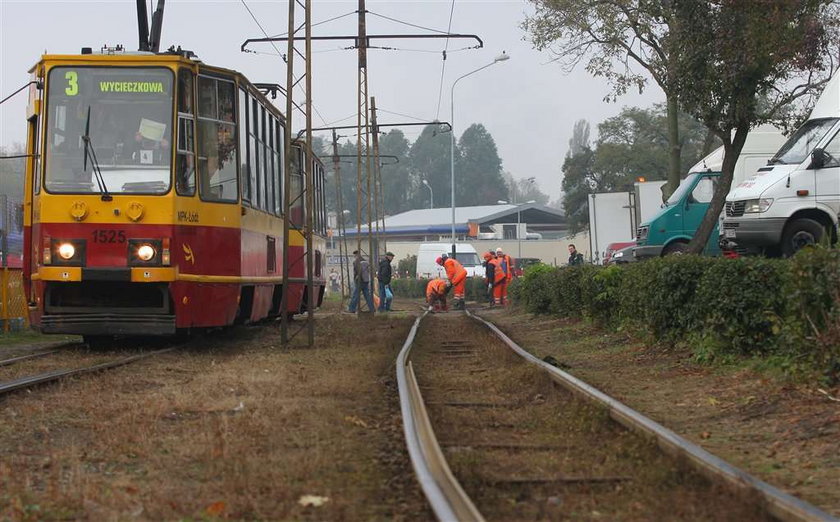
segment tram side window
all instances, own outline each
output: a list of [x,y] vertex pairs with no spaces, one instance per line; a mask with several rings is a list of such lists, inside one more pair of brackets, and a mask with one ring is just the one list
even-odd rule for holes
[[253,192],[252,204],[256,208],[262,208],[262,202],[264,198],[264,187],[261,176],[260,161],[262,153],[259,143],[259,105],[256,99],[252,98],[249,127],[249,144],[251,155],[249,159],[251,167],[251,184]]
[[271,165],[269,154],[267,129],[266,125],[267,113],[265,107],[261,106],[261,124],[260,128],[261,132],[262,150],[262,171],[265,189],[265,198],[262,203],[262,207],[267,213],[273,207],[272,198]]
[[202,199],[210,201],[233,202],[238,201],[236,129],[234,114],[235,86],[233,82],[219,79],[200,76],[198,81],[199,89],[198,147],[199,159],[200,193]]
[[292,160],[289,191],[290,205],[290,222],[297,227],[302,227],[303,223],[303,202],[301,197],[302,181],[302,151],[300,147],[294,147],[292,150]]
[[326,217],[325,194],[325,174],[323,165],[319,165],[319,193],[317,194],[320,210],[320,223],[319,230],[322,234],[326,234]]
[[273,117],[270,112],[267,112],[266,119],[266,147],[267,177],[269,179],[268,188],[269,186],[268,195],[267,212],[273,213],[276,205],[275,197],[276,193],[276,182],[274,158],[274,128]]
[[279,216],[283,214],[283,194],[282,190],[283,174],[285,166],[283,162],[285,142],[283,136],[284,129],[280,124],[280,122],[275,120],[275,163],[276,195],[275,213]]
[[250,163],[249,157],[251,153],[248,146],[249,133],[248,132],[248,109],[249,107],[248,98],[244,90],[239,89],[239,137],[241,189],[243,201],[250,202],[252,198]]
[[187,69],[180,69],[178,76],[178,125],[176,167],[176,190],[178,194],[186,196],[194,196],[196,187],[195,174],[195,153],[194,82],[194,77],[191,71]]

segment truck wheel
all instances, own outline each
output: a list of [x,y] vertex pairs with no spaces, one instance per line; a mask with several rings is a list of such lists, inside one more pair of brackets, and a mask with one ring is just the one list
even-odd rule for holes
[[793,255],[801,249],[807,246],[818,244],[821,240],[825,232],[824,227],[819,223],[811,219],[801,218],[793,221],[785,227],[782,237],[781,246],[783,257],[789,257]]
[[663,250],[661,256],[677,255],[683,255],[687,253],[688,249],[688,243],[681,241],[674,241],[666,246]]

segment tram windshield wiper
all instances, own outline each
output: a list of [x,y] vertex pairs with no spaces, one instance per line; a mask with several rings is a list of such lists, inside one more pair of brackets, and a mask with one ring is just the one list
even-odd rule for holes
[[92,171],[99,187],[102,201],[110,201],[113,199],[107,189],[104,178],[99,167],[94,148],[89,135],[90,121],[90,114],[91,110],[90,106],[88,108],[85,127],[85,132],[82,138],[84,145],[84,171],[87,171],[87,162],[89,154],[91,159]]

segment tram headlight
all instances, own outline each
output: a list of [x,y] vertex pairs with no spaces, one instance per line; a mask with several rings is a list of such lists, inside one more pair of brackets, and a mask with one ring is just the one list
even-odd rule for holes
[[157,266],[161,265],[161,240],[137,239],[131,239],[129,242],[129,266]]
[[66,261],[71,259],[75,256],[76,250],[72,243],[68,242],[63,242],[58,245],[57,252],[60,258]]
[[154,258],[156,253],[153,246],[145,244],[138,247],[137,252],[137,257],[142,261],[146,262],[150,261]]
[[[77,266],[83,266],[85,262],[86,241],[79,239],[57,239],[44,237],[44,241],[43,264],[48,265]],[[49,240],[49,247],[46,245]]]

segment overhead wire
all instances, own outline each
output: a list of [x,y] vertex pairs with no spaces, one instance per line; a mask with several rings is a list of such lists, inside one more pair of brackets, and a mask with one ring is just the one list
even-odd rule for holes
[[399,116],[403,117],[422,122],[430,121],[426,118],[421,118],[393,111],[389,111],[378,107],[377,111],[385,113]]
[[[316,27],[345,17],[356,14],[358,13],[358,9],[332,18],[315,23],[310,25],[312,27]],[[269,38],[275,38],[284,36],[288,35],[288,31],[283,33],[281,33],[271,36],[265,35]]]
[[[242,4],[246,9],[263,34],[267,38],[274,38],[269,36],[266,30],[265,30],[247,4],[245,0],[240,0]],[[269,42],[278,54],[284,61],[288,61],[288,57],[280,51],[273,41],[269,41]],[[326,120],[313,103],[311,107],[316,114],[326,126]],[[295,81],[295,86],[302,90],[303,89],[299,84],[299,78],[292,76]],[[302,113],[305,111],[298,107],[298,110]],[[288,92],[286,96],[292,96]]]
[[[447,36],[445,43],[445,47],[442,54],[442,63],[439,86],[439,96],[435,119],[439,119],[439,116],[442,99],[446,65],[446,61],[449,42],[449,38]],[[450,10],[447,33],[451,33],[452,20],[454,12],[455,0],[452,0]]]
[[437,29],[427,27],[400,20],[373,12],[368,10],[367,13],[387,20],[402,24],[408,26],[433,32],[441,34],[452,34],[448,31],[444,31]]

